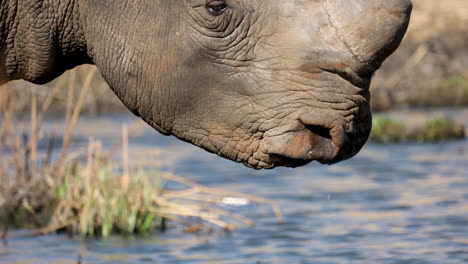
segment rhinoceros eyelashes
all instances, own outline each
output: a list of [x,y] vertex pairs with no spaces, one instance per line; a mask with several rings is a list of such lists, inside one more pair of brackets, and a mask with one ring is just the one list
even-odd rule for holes
[[224,13],[228,7],[225,1],[215,0],[217,1],[212,1],[207,4],[206,6],[207,12],[214,16],[218,16]]

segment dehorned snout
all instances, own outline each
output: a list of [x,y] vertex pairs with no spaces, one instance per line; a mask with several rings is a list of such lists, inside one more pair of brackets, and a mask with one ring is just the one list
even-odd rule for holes
[[341,41],[347,48],[356,63],[372,65],[378,68],[383,61],[396,50],[406,32],[409,22],[412,9],[412,4],[411,0],[365,0],[361,1],[339,0],[339,4],[334,1],[328,1],[325,8],[329,18],[329,22],[335,30]]

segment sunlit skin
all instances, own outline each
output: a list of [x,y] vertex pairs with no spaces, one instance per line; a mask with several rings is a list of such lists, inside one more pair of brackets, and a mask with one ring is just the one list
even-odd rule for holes
[[386,58],[397,48],[406,31],[411,11],[411,0],[297,0],[293,1],[275,0],[268,1],[252,0],[181,0],[165,1],[143,0],[52,0],[19,2],[12,0],[0,0],[0,84],[16,78],[38,83],[47,82],[60,75],[63,71],[83,63],[95,64],[111,87],[128,108],[161,133],[173,135],[218,155],[256,169],[284,166],[297,167],[315,160],[329,165],[351,157],[359,151],[367,139],[371,125],[369,85],[372,75]]

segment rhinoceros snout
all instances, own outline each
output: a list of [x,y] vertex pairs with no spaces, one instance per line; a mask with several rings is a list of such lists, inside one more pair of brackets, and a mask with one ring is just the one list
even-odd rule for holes
[[348,158],[356,154],[364,144],[369,133],[371,120],[364,120],[359,124],[367,127],[362,133],[354,134],[346,133],[346,124],[341,122],[333,123],[324,123],[314,117],[314,115],[305,115],[298,118],[293,125],[281,133],[267,136],[265,140],[267,153],[275,166],[295,167],[304,165],[312,161],[317,161],[324,164],[332,164]]
[[323,163],[330,163],[336,156],[340,148],[335,144],[328,128],[320,126],[304,126],[303,128],[296,131],[291,131],[284,134],[273,139],[269,148],[268,154],[273,162],[277,166],[294,167],[301,166],[313,160],[316,160]]

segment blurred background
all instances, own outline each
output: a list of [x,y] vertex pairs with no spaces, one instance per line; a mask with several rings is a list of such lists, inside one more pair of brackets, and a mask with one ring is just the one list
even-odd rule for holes
[[[432,0],[414,0],[414,8],[408,32],[401,46],[384,64],[373,79],[372,90],[372,105],[374,110],[383,111],[399,108],[416,107],[452,107],[468,105],[468,58],[468,4],[463,0],[448,0],[443,2]],[[51,91],[54,86],[62,86],[50,112],[56,112],[65,106],[67,91],[67,87],[74,86],[75,93],[79,93],[87,75],[92,71],[92,66],[81,66],[59,78],[55,81],[38,89],[34,85],[20,81],[8,84],[10,88],[14,88],[17,102],[15,107],[17,111],[29,112],[30,106],[30,96],[24,96],[26,92],[30,95],[35,91],[42,99]],[[98,74],[92,79],[92,87],[83,109],[84,113],[91,114],[113,113],[125,111],[119,101]]]
[[466,138],[468,125],[468,2],[464,0],[413,0],[414,10],[408,32],[402,44],[375,75],[371,87],[374,122],[370,141],[355,158],[333,166],[310,165],[295,169],[282,168],[271,171],[253,171],[205,152],[171,137],[164,137],[130,114],[103,80],[93,65],[80,66],[48,84],[39,86],[21,81],[11,82],[0,88],[0,225],[4,242],[0,247],[1,263],[360,263],[468,263],[468,142]]

